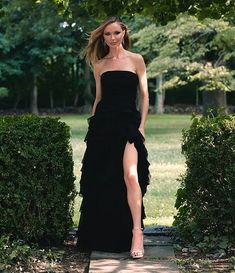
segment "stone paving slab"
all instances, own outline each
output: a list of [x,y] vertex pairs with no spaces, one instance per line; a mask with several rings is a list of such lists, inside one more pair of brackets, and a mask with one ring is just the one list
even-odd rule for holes
[[151,226],[145,227],[144,232],[145,235],[152,235],[157,236],[161,235],[168,236],[172,235],[176,229],[176,227],[162,226],[158,225],[160,226]]
[[[140,260],[153,259],[174,259],[174,252],[172,247],[170,246],[145,246],[145,251],[144,258]],[[108,259],[114,259],[123,260],[132,259],[130,256],[129,252],[115,253],[106,252],[98,251],[93,251],[91,254],[91,260]]]
[[102,259],[100,260],[96,260],[91,262],[89,270],[89,273],[179,273],[176,263],[173,261],[151,261],[143,259],[139,259],[134,261],[132,260],[128,260],[106,259]]
[[172,246],[145,246],[145,256],[144,254],[145,259],[173,259],[175,258],[174,251]]
[[129,252],[114,253],[108,252],[96,251],[92,251],[90,259],[92,260],[107,259],[113,259],[122,260],[129,259],[130,257],[130,256]]
[[144,239],[145,253],[144,258],[140,259],[133,260],[130,256],[129,252],[116,253],[112,253],[97,251],[92,251],[90,261],[89,273],[179,273],[175,258],[174,251],[172,245],[172,229],[164,226],[155,226],[145,229],[144,235],[145,233]]
[[159,273],[179,273],[178,268],[175,259],[174,252],[172,246],[145,246],[145,253],[144,258],[140,259],[133,260],[130,256],[129,252],[115,253],[110,253],[98,251],[93,251],[91,254],[91,258],[90,262],[89,273],[114,273],[118,272],[123,273]]
[[164,246],[168,245],[168,246],[172,245],[173,241],[173,238],[169,236],[170,237],[162,236],[144,236],[144,245],[146,246],[153,245]]

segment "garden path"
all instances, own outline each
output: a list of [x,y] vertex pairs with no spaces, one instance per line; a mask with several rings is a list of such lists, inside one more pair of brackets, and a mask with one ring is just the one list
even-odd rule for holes
[[144,258],[135,260],[131,259],[128,252],[120,253],[109,253],[96,251],[92,251],[89,268],[89,273],[154,273],[179,273],[172,245],[172,228],[161,226],[153,226],[151,227],[146,227],[144,231],[144,237],[145,253]]

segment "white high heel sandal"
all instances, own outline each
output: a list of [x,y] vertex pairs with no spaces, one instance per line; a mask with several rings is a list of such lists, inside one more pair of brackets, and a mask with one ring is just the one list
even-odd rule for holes
[[[136,259],[143,258],[144,254],[144,248],[141,249],[133,250],[131,248],[130,255],[133,259]],[[140,227],[136,227],[132,229],[132,233],[137,232],[141,233],[143,237],[143,228]]]

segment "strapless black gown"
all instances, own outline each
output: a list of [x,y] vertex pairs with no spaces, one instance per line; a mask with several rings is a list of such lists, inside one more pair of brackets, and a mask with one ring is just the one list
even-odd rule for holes
[[[78,229],[78,248],[83,251],[96,250],[114,252],[129,251],[131,246],[132,234],[132,219],[127,200],[127,192],[123,174],[123,155],[126,143],[134,143],[138,153],[138,177],[143,197],[146,192],[147,186],[149,183],[149,163],[147,159],[147,151],[144,144],[144,138],[138,129],[141,121],[140,113],[136,108],[137,87],[139,82],[137,74],[130,71],[115,71],[106,71],[101,75],[102,99],[97,105],[95,115],[88,119],[89,125],[88,131],[85,140],[87,145],[82,163],[80,186],[80,194],[83,198],[80,210],[81,214]],[[144,207],[142,204],[142,227],[145,216]]]

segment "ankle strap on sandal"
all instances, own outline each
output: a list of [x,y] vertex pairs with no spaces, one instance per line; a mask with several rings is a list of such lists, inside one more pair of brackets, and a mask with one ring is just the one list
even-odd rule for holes
[[141,227],[133,227],[133,230],[139,230],[143,231],[144,229]]

